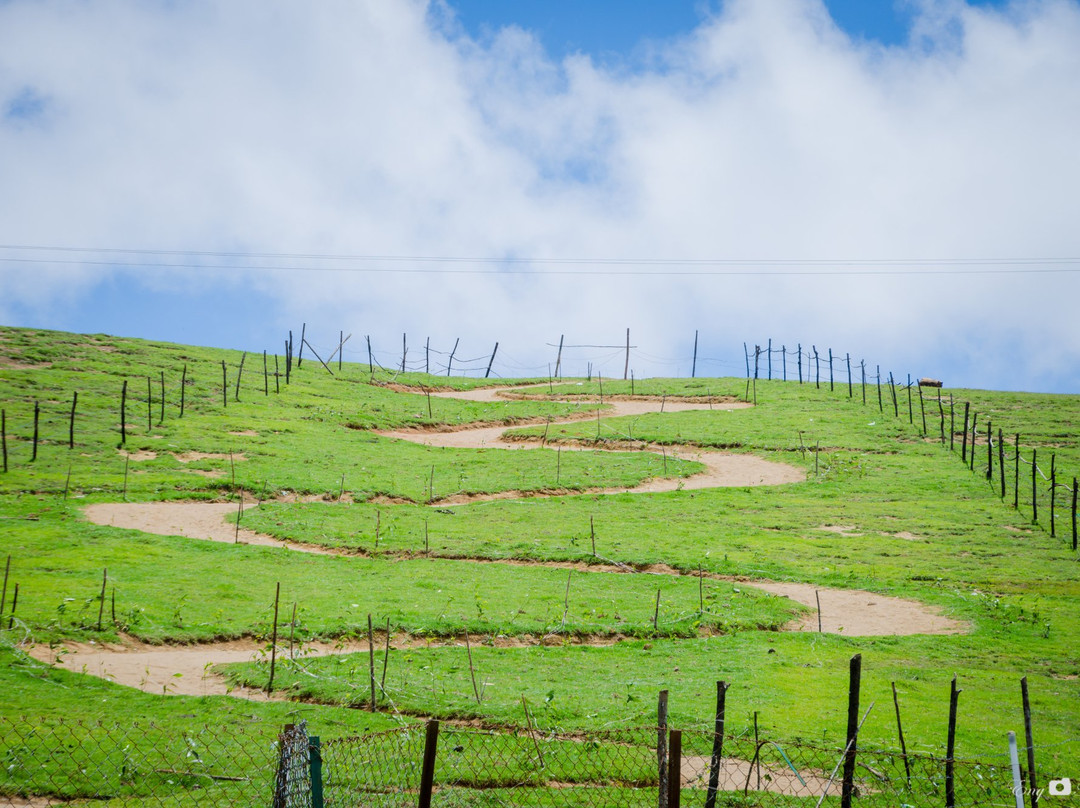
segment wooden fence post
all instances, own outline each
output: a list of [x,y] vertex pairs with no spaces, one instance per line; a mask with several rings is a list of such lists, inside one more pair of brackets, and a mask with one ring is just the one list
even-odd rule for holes
[[964,423],[962,435],[962,461],[966,466],[967,460],[967,439],[969,418],[970,402],[965,402],[964,409]]
[[302,359],[303,351],[305,343],[306,327],[306,323],[302,323],[302,329],[300,347],[300,351],[297,357],[297,362],[296,366],[298,370],[302,365]]
[[485,378],[489,378],[494,359],[498,349],[499,344],[500,343],[496,342],[485,373]]
[[1077,518],[1077,478],[1073,477],[1072,494],[1071,520],[1072,524],[1072,548],[1075,552],[1078,547]]
[[418,804],[419,808],[430,808],[437,751],[437,745],[439,730],[439,720],[429,719],[426,725],[425,742]]
[[630,329],[626,328],[626,349],[624,369],[624,381],[628,379],[630,347]]
[[40,406],[38,401],[35,401],[34,406],[33,432],[32,453],[31,462],[36,461],[37,457],[39,437],[39,426]]
[[558,348],[557,355],[553,377],[557,379],[560,375],[561,365],[561,357],[565,335],[561,334]]
[[841,808],[851,808],[852,800],[854,793],[854,776],[857,747],[857,735],[859,723],[859,701],[861,677],[861,654],[856,654],[851,659],[849,665],[849,689],[848,716],[841,798]]
[[1019,488],[1020,452],[1019,432],[1015,437],[1014,483],[1014,509],[1019,510]]
[[658,808],[667,808],[668,793],[667,736],[668,701],[668,690],[663,690],[659,692],[658,703],[658,724],[657,747],[657,758],[659,778],[658,801]]
[[955,808],[954,769],[955,734],[957,717],[958,699],[960,691],[956,686],[956,679],[955,674],[951,682],[950,697],[950,707],[947,743],[945,783],[946,799],[946,808]]
[[448,360],[447,371],[448,378],[451,374],[452,362],[458,346],[460,338],[456,338],[453,350],[452,350]]
[[1029,699],[1027,677],[1021,679],[1022,700],[1025,726],[1025,738],[1027,750],[1027,757],[1031,808],[1037,808],[1039,795],[1037,785],[1037,781],[1032,728],[1031,710]]
[[122,387],[120,415],[121,415],[121,445],[126,444],[126,408],[127,386],[127,380],[125,379]]
[[76,390],[73,395],[69,421],[69,449],[74,449],[74,429],[76,408],[77,406],[78,394]]
[[834,377],[833,354],[832,349],[828,348],[829,374],[829,386],[830,392],[834,392]]
[[321,741],[319,736],[309,736],[309,764],[311,808],[324,808],[324,802],[322,768]]
[[[691,377],[694,378],[696,377],[696,362],[698,346],[698,330],[695,330],[694,346],[693,351],[692,366],[692,370]],[[786,371],[786,364],[785,366],[785,373]]]
[[278,633],[278,621],[280,590],[280,582],[277,581],[274,605],[274,612],[271,651],[271,665],[267,688],[267,693],[272,692],[276,663],[276,649]]
[[681,793],[681,730],[670,730],[669,750],[668,795],[667,808],[679,808]]
[[1033,524],[1038,524],[1037,490],[1037,450],[1033,448],[1032,465],[1032,520]]
[[849,399],[853,397],[853,393],[852,376],[851,366],[850,353],[846,353],[845,359],[846,359],[847,370],[848,386]]
[[1055,506],[1056,500],[1056,453],[1052,453],[1051,460],[1050,489],[1050,532],[1051,538],[1056,538],[1056,533]]
[[1000,495],[1003,501],[1005,500],[1006,492],[1005,467],[1004,460],[1004,449],[1003,432],[999,427],[998,440],[998,462],[1000,481]]
[[969,455],[969,467],[970,471],[974,472],[975,450],[975,445],[977,434],[977,412],[973,412],[971,420],[971,443]]
[[906,745],[902,729],[901,716],[898,700],[897,689],[896,691],[895,681],[891,683],[897,722],[898,733],[905,770],[907,783],[909,788],[911,779],[910,766],[907,756],[906,749]]
[[719,784],[719,774],[721,769],[726,700],[727,683],[723,681],[717,681],[717,702],[714,727],[714,735],[712,753],[710,764],[708,787],[706,798],[705,808],[715,808],[716,796]]

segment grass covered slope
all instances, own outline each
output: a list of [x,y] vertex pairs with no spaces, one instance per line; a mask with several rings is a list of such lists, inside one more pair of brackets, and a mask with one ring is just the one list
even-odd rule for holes
[[[289,379],[262,376],[262,355],[247,355],[236,401],[240,353],[119,339],[1,329],[0,404],[5,412],[9,467],[0,477],[0,509],[12,570],[2,627],[7,625],[14,583],[20,586],[15,626],[2,641],[116,640],[128,635],[159,643],[270,635],[275,587],[298,606],[300,639],[364,634],[369,613],[395,633],[455,639],[473,634],[473,663],[485,691],[477,700],[463,648],[455,644],[392,650],[386,692],[401,713],[521,725],[525,695],[541,728],[597,729],[651,722],[657,689],[671,689],[674,725],[708,726],[715,680],[730,680],[728,728],[737,733],[751,728],[754,711],[768,733],[836,742],[843,736],[847,659],[863,653],[864,703],[878,702],[863,730],[868,743],[895,746],[890,683],[897,682],[911,748],[943,751],[950,679],[957,675],[962,695],[958,755],[997,755],[1006,729],[1019,729],[1019,677],[1028,675],[1036,714],[1036,739],[1056,765],[1078,765],[1080,570],[1067,533],[1070,501],[1055,497],[1057,537],[1049,536],[1047,483],[1037,478],[1040,524],[1031,524],[1030,450],[1067,480],[1080,470],[1079,444],[1067,425],[1080,422],[1080,398],[954,390],[922,401],[900,390],[895,416],[888,387],[879,408],[876,390],[854,387],[758,381],[752,409],[672,412],[596,420],[600,380],[529,387],[513,401],[466,401],[422,394],[435,385],[472,390],[479,382],[330,364],[334,375],[309,358]],[[873,637],[778,632],[800,608],[739,582],[763,577],[917,600],[971,626],[961,635]],[[244,513],[242,526],[283,540],[282,548],[221,544],[88,523],[80,508],[90,502],[232,499],[242,494],[264,502]],[[630,487],[652,476],[682,477],[699,468],[688,457],[696,446],[782,461],[807,472],[805,483],[603,495],[593,489]],[[305,661],[278,669],[277,684],[299,697],[338,706],[356,703],[368,663],[367,654]],[[980,432],[974,472],[960,458],[959,422],[967,399],[1008,436],[1022,435],[1021,508],[1013,510],[1014,459],[1006,452],[1006,497],[986,475],[985,431]],[[378,436],[374,429],[459,429],[468,424],[501,424],[573,451],[432,448]],[[644,395],[670,401],[744,395],[745,379],[603,381],[603,397]],[[8,650],[0,658],[6,683],[21,695],[6,713],[53,711],[51,676]],[[66,674],[64,688],[105,690],[111,706],[128,690]],[[170,722],[172,700],[132,694],[140,709]],[[265,665],[232,668],[234,680],[265,685]],[[445,505],[447,496],[510,493],[513,499]],[[127,439],[120,447],[120,394],[128,381]],[[100,709],[75,697],[63,709],[98,716]],[[294,552],[288,542],[322,546],[336,556]],[[69,413],[76,390],[75,446],[68,448]],[[633,638],[599,648],[571,643],[627,636]],[[39,404],[37,459],[32,460],[34,402]],[[611,570],[619,569],[671,568],[665,576]],[[286,491],[314,496],[316,501],[281,501]],[[640,449],[646,444],[667,446],[667,458]],[[517,648],[541,634],[554,644]],[[212,699],[198,708],[200,716],[222,709]],[[107,568],[107,601],[99,597]]]

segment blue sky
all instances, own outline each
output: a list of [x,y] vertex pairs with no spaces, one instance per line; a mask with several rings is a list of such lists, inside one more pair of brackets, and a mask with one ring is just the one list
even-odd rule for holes
[[[700,375],[742,373],[744,344],[817,345],[899,374],[939,376],[955,386],[1080,392],[1080,333],[1073,310],[1080,291],[1080,165],[1074,144],[1080,121],[1080,4],[1077,0],[904,0],[897,2],[778,0],[568,2],[564,0],[330,0],[311,7],[278,0],[165,4],[13,0],[0,6],[0,322],[270,351],[305,321],[316,344],[331,345],[341,330],[357,335],[346,358],[367,359],[359,335],[370,335],[385,364],[399,363],[401,337],[474,359],[501,343],[494,371],[503,376],[545,374],[561,334],[570,345],[619,345],[631,328],[635,375],[686,375],[698,331]],[[611,348],[574,348],[566,372],[621,374],[621,357]]]
[[[700,0],[458,0],[450,3],[462,24],[475,38],[482,39],[508,25],[519,26],[535,34],[555,59],[583,51],[599,59],[611,58],[622,59],[631,58],[644,42],[684,35],[697,27],[705,16],[716,12],[719,3]],[[907,40],[918,8],[914,0],[826,0],[825,5],[835,23],[850,36],[887,45],[903,45]],[[969,5],[999,7],[1006,5],[1000,0],[976,0]]]

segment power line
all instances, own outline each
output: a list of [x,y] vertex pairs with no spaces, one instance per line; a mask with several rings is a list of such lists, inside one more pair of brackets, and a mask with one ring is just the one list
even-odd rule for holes
[[[462,256],[350,254],[175,250],[26,245],[0,245],[0,251],[76,253],[98,257],[81,259],[44,257],[0,257],[0,264],[19,264],[96,266],[117,269],[205,269],[278,272],[333,272],[398,274],[547,275],[648,276],[827,275],[948,275],[1042,273],[1071,273],[1080,270],[1080,257],[1022,257],[1000,258],[983,257],[921,258],[693,258]],[[248,262],[255,259],[343,262],[363,265],[268,264],[170,261],[123,261],[104,258],[108,255],[232,259]],[[461,263],[474,266],[447,268]],[[404,267],[400,264],[436,265]],[[556,267],[580,267],[576,269],[560,269]]]
[[[538,270],[507,268],[502,269],[397,267],[363,267],[280,265],[132,262],[81,260],[28,259],[0,257],[0,263],[18,265],[91,266],[121,270],[148,269],[175,270],[226,270],[239,273],[248,271],[377,274],[406,275],[443,275],[530,276],[534,277],[557,276],[680,277],[755,276],[911,276],[1045,274],[1068,274],[1080,271],[1080,259],[1054,262],[1066,266],[1045,266],[1045,261],[1013,262],[1014,266],[996,268],[946,266],[919,268],[842,269],[825,267],[801,269],[740,269],[731,267],[722,269],[702,270],[669,269],[633,270],[622,269]],[[581,262],[587,265],[597,262]]]

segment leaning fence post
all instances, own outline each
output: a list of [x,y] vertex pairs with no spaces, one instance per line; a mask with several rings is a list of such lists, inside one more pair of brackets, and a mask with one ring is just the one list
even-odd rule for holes
[[679,808],[681,792],[681,730],[671,730],[669,746],[668,796],[667,803],[668,808]]
[[437,748],[437,743],[439,731],[439,721],[431,718],[427,723],[426,728],[424,752],[418,804],[418,808],[430,808]]
[[946,799],[946,808],[955,808],[954,771],[955,734],[957,717],[958,699],[960,691],[956,686],[956,678],[955,674],[951,682],[950,697],[950,706],[947,741],[945,781]]
[[854,793],[854,774],[856,758],[857,735],[859,724],[859,699],[861,676],[861,654],[856,654],[851,659],[849,665],[849,692],[848,717],[842,786],[841,803],[842,808],[851,808],[852,800]]
[[909,789],[911,784],[911,779],[910,766],[906,751],[906,745],[902,729],[901,716],[898,700],[897,689],[896,691],[895,680],[892,684],[892,690],[896,715],[899,739],[906,775],[906,781]]
[[320,736],[309,736],[309,764],[311,793],[311,808],[324,808],[322,769],[321,744]]
[[719,784],[719,775],[722,758],[723,735],[724,731],[726,692],[728,686],[726,682],[720,680],[717,684],[717,701],[712,754],[710,765],[708,788],[706,797],[705,808],[715,808],[716,794]]

